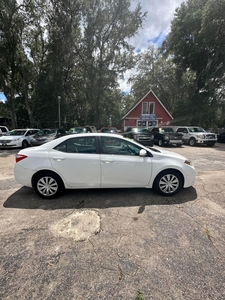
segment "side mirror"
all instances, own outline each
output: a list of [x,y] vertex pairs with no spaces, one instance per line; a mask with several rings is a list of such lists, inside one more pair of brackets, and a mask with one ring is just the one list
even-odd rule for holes
[[145,157],[147,155],[147,151],[143,149],[142,148],[139,152],[139,156],[141,157]]

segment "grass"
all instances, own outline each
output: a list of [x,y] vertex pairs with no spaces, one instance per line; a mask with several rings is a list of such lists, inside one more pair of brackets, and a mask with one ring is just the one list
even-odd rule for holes
[[138,289],[136,297],[136,300],[144,300],[143,295],[140,289]]

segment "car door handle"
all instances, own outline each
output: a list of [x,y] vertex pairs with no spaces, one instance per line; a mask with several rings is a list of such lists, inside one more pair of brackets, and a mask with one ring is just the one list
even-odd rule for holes
[[53,157],[53,159],[57,161],[61,161],[65,159],[65,157]]
[[115,161],[111,159],[110,159],[102,159],[102,162],[105,163],[111,163]]

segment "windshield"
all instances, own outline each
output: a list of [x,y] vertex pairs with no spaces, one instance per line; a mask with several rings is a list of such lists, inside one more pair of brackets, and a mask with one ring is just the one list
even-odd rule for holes
[[41,129],[43,130],[39,130],[36,135],[42,136],[43,135],[48,135],[55,134],[55,131],[57,130],[51,129]]
[[14,136],[21,136],[25,134],[26,132],[26,130],[11,130],[13,131],[9,131],[7,134],[7,135]]
[[175,131],[171,128],[164,127],[160,129],[160,131],[168,133],[172,133]]
[[203,128],[199,127],[190,127],[188,128],[190,132],[206,132]]
[[149,129],[145,128],[132,128],[132,131],[135,133],[149,133]]

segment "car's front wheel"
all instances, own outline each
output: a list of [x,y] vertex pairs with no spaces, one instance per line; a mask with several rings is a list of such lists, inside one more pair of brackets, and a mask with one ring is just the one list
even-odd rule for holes
[[27,148],[29,145],[27,141],[28,140],[23,140],[22,143],[22,148]]
[[160,194],[168,196],[171,196],[177,193],[181,188],[183,184],[183,180],[182,177],[179,172],[178,172],[174,170],[166,170],[162,172],[156,177],[156,178],[154,182],[154,187]]
[[50,172],[44,172],[35,176],[32,182],[33,187],[36,193],[41,197],[45,199],[52,199],[58,197],[64,190],[64,185],[61,179],[57,174]]
[[158,145],[161,146],[163,146],[164,143],[162,139],[159,139],[158,141]]

